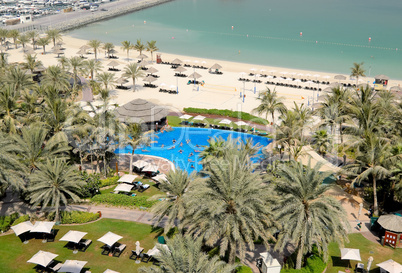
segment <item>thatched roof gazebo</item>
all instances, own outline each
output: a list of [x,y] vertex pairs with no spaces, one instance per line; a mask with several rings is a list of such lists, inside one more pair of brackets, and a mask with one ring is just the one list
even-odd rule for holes
[[116,117],[118,118],[120,122],[128,123],[151,124],[158,123],[162,125],[166,119],[167,114],[168,116],[169,110],[165,106],[161,106],[142,99],[136,99],[131,101],[116,109],[115,112]]

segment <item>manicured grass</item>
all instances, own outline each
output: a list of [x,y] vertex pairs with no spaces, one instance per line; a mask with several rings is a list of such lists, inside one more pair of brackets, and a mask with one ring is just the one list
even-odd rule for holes
[[[383,247],[379,244],[374,243],[368,240],[358,233],[354,234],[350,234],[349,237],[350,242],[344,245],[347,248],[355,248],[360,249],[361,259],[362,259],[361,263],[364,263],[366,270],[368,258],[371,256],[374,258],[370,271],[372,273],[379,273],[380,269],[375,265],[377,264],[390,259],[400,262],[402,261],[402,249],[394,249],[388,246]],[[326,273],[336,273],[339,271],[345,271],[345,269],[348,265],[349,261],[340,259],[340,249],[338,245],[332,242],[329,247],[329,260],[327,269]],[[352,267],[350,268],[354,269],[358,261],[350,261]]]
[[[109,219],[103,219],[96,222],[84,225],[64,226],[54,226],[58,231],[56,238],[54,242],[44,243],[40,240],[36,239],[31,239],[28,244],[23,244],[19,238],[13,234],[0,237],[0,264],[1,272],[11,272],[15,273],[24,272],[34,272],[35,265],[27,262],[32,256],[40,250],[52,252],[52,253],[60,255],[54,259],[64,263],[67,259],[88,261],[85,267],[89,269],[93,272],[104,272],[107,268],[121,272],[137,272],[137,269],[142,266],[150,266],[152,263],[144,263],[136,264],[135,261],[128,259],[131,254],[131,250],[135,249],[135,242],[139,240],[145,252],[154,246],[157,238],[163,231],[162,229],[154,230],[148,225],[132,222]],[[93,240],[86,252],[80,252],[77,254],[73,254],[72,250],[65,248],[66,243],[58,240],[70,230],[89,232],[84,238]],[[127,245],[126,249],[119,258],[101,255],[103,243],[96,241],[109,231],[113,232],[123,237],[119,242]]]
[[[148,189],[142,192],[135,190],[130,191],[135,194],[140,197],[142,196],[151,197],[155,195],[163,195],[164,193],[157,188],[156,184],[153,180],[149,179],[138,179],[138,178],[134,181],[140,181],[144,184],[149,184],[150,186]],[[100,190],[101,194],[106,194],[112,192],[117,185],[109,188],[104,189],[106,188]]]

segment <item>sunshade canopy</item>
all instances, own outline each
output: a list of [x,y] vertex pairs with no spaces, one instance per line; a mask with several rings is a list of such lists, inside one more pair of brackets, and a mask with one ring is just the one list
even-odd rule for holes
[[384,229],[396,232],[402,232],[402,216],[399,216],[395,214],[389,214],[387,215],[381,215],[378,219],[378,224],[380,224]]
[[193,73],[187,77],[197,79],[202,77],[202,75],[198,74],[200,73],[195,72]]
[[102,273],[120,273],[118,272],[113,270],[107,269],[107,270]]
[[155,81],[158,80],[154,77],[150,75],[148,76],[147,76],[144,78],[143,79],[144,81],[149,82],[150,82],[150,83]]
[[163,244],[157,244],[154,248],[149,251],[148,250],[148,255],[153,256],[155,256],[159,254],[160,252],[161,251],[157,248],[162,248],[168,250],[169,252],[169,249],[167,245]]
[[121,177],[120,178],[117,182],[130,183],[131,183],[139,176],[135,175],[126,174]]
[[227,119],[224,119],[219,122],[221,124],[228,124],[233,123],[231,121]]
[[121,84],[121,85],[126,83],[129,81],[125,78],[122,77],[117,80],[116,81],[117,84]]
[[87,54],[86,53],[86,49],[81,49],[77,52],[75,53],[81,55]]
[[187,69],[181,66],[180,66],[175,69],[174,70],[174,71],[182,73],[183,72],[187,70]]
[[193,116],[187,114],[183,114],[185,115],[180,116],[180,119],[189,119],[193,117]]
[[142,168],[149,165],[151,163],[141,160],[137,160],[137,161],[133,163],[133,166],[138,168]]
[[215,69],[213,70],[217,69],[218,69],[218,70],[222,68],[222,66],[217,63],[216,63],[209,69]]
[[375,78],[377,80],[389,80],[389,77],[385,75],[381,74],[380,75],[376,75]]
[[53,53],[56,54],[65,54],[63,53],[65,52],[60,49],[57,49],[53,50]]
[[136,57],[141,59],[148,58],[148,56],[142,53],[143,54],[141,54],[138,56]]
[[51,231],[55,223],[56,222],[37,221],[34,225],[32,229],[31,228],[31,232],[47,233],[51,233]]
[[111,246],[123,237],[111,232],[108,232],[103,236],[96,241],[99,241],[106,244],[107,245]]
[[120,65],[120,63],[114,60],[112,61],[111,62],[107,64],[107,66],[111,66],[114,67]]
[[358,249],[345,248],[341,248],[341,259],[344,260],[352,260],[361,261],[360,252],[360,250]]
[[26,222],[23,222],[11,227],[11,228],[18,237],[19,235],[29,231],[33,228],[33,224],[29,221],[24,221]]
[[194,117],[193,121],[196,120],[200,120],[201,121],[205,119],[205,117],[200,115],[196,115],[198,116]]
[[159,71],[157,69],[153,67],[149,67],[147,71],[147,72],[153,74],[151,73],[155,73]]
[[86,232],[82,232],[78,231],[70,230],[59,240],[61,241],[65,241],[77,243],[88,233]]
[[179,59],[177,58],[173,60],[172,63],[172,64],[176,64],[177,65],[182,63],[183,62]]
[[158,182],[166,182],[167,180],[167,176],[164,174],[162,173],[157,175],[153,177],[152,178],[152,179]]
[[116,187],[114,190],[115,191],[130,192],[133,187],[133,185],[128,185],[130,184],[121,183],[123,184],[120,184],[117,186]]
[[238,121],[234,123],[238,126],[243,126],[248,125],[246,122],[242,121]]
[[85,44],[86,45],[81,46],[80,49],[87,50],[85,49],[90,49],[91,47],[90,46]]
[[142,169],[142,171],[147,172],[156,172],[158,171],[158,167],[156,165],[150,164],[146,166]]
[[390,273],[401,273],[402,271],[402,265],[395,261],[391,259],[384,262],[377,264],[377,266]]
[[47,267],[54,258],[58,256],[57,254],[49,253],[51,252],[41,251],[41,250],[35,254],[31,259],[26,262],[31,263],[32,263],[40,265],[44,267]]
[[86,261],[70,260],[66,260],[65,262],[58,271],[59,272],[65,272],[76,273],[80,273],[82,269],[85,265],[88,262]]
[[169,111],[166,107],[162,107],[145,100],[141,99],[136,99],[127,103],[120,107],[115,110],[116,117],[121,121],[133,123],[144,123],[158,121],[166,117]]
[[333,79],[342,80],[346,80],[346,76],[342,75],[337,75],[333,77],[335,78]]
[[401,92],[402,90],[402,88],[399,86],[394,86],[390,88],[390,91],[399,92]]

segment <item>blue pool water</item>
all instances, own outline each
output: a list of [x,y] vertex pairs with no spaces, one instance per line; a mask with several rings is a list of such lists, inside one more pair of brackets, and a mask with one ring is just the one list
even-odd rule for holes
[[[203,150],[203,146],[208,145],[208,138],[214,138],[221,137],[226,140],[230,136],[233,138],[239,138],[244,141],[247,139],[252,139],[254,145],[267,146],[271,141],[271,139],[264,137],[231,131],[188,127],[174,127],[172,132],[156,133],[153,139],[156,143],[152,143],[150,147],[138,148],[135,150],[135,154],[140,154],[158,156],[169,160],[173,162],[177,168],[183,169],[190,173],[193,171],[199,172],[202,168],[198,154],[195,150]],[[115,150],[115,154],[129,153],[133,152],[131,146],[127,146],[127,147]],[[187,139],[191,140],[189,144],[185,143]],[[260,157],[262,154],[261,149],[258,153]],[[175,144],[173,144],[173,139],[177,140]],[[258,156],[253,160],[258,161]],[[188,159],[194,161],[189,163]],[[191,152],[194,156],[189,156]],[[178,152],[182,149],[182,153]],[[147,149],[147,152],[142,151]],[[179,146],[181,142],[183,145]],[[192,164],[194,168],[191,167]]]

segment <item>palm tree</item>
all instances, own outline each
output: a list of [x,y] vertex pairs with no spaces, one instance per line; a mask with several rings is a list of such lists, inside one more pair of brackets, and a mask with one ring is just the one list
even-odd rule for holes
[[11,29],[13,30],[9,30],[8,33],[8,37],[13,39],[13,42],[15,46],[15,48],[17,48],[18,40],[18,39],[20,35],[19,31],[16,29]]
[[18,107],[17,101],[19,98],[19,94],[13,85],[4,85],[0,90],[0,126],[2,131],[6,132],[10,134],[15,134],[17,130],[16,128],[17,122],[17,116],[20,109]]
[[331,187],[322,185],[323,180],[329,175],[318,171],[321,166],[319,163],[312,169],[309,164],[306,168],[302,163],[292,161],[288,164],[280,164],[278,172],[279,177],[275,182],[276,185],[275,190],[278,196],[278,202],[274,209],[277,219],[281,220],[282,226],[276,247],[280,249],[290,242],[297,248],[297,252],[296,269],[301,269],[303,257],[316,246],[319,252],[324,254],[324,260],[327,260],[328,250],[328,246],[330,242],[342,243],[347,240],[347,231],[344,227],[349,227],[346,214],[339,201],[325,194]]
[[41,37],[37,39],[36,44],[43,47],[43,54],[46,54],[45,48],[49,43],[49,38],[47,37]]
[[156,47],[156,41],[152,40],[153,41],[147,42],[147,45],[146,50],[150,52],[151,54],[151,60],[153,63],[153,52],[160,50],[158,49],[160,48]]
[[84,62],[84,65],[87,71],[89,72],[91,80],[92,79],[94,79],[94,74],[97,73],[103,68],[102,63],[96,60],[92,59],[91,59]]
[[353,67],[351,69],[351,75],[352,77],[356,77],[356,84],[358,84],[358,81],[359,77],[365,77],[365,70],[363,68],[363,64],[365,63],[361,62],[363,63],[353,63]]
[[35,41],[36,41],[39,35],[39,33],[37,31],[33,30],[34,31],[30,31],[26,33],[27,37],[32,41],[32,46],[35,50],[36,49],[36,45]]
[[23,47],[24,49],[25,47],[25,46],[30,40],[30,38],[25,34],[23,34],[19,36],[19,42]]
[[196,178],[194,171],[190,176],[186,171],[180,169],[176,169],[169,172],[165,181],[161,181],[159,185],[159,190],[166,194],[165,200],[159,202],[154,206],[152,208],[152,212],[154,215],[154,219],[158,219],[157,220],[156,224],[160,223],[166,215],[168,219],[164,227],[166,231],[170,230],[172,227],[176,226],[175,221],[180,221],[180,222],[184,219],[186,211],[186,207],[188,192],[190,190],[190,186]]
[[0,133],[0,190],[2,194],[10,185],[13,189],[18,190],[24,189],[24,183],[23,178],[25,173],[25,169],[18,159],[18,155],[21,151],[18,146],[13,143],[13,141]]
[[1,45],[3,45],[6,39],[7,37],[8,39],[8,30],[3,28],[0,28],[0,39]]
[[44,74],[43,78],[41,82],[42,85],[53,88],[53,89],[58,90],[62,92],[66,92],[70,87],[69,76],[58,66],[49,66]]
[[75,202],[80,200],[77,194],[81,188],[85,183],[77,173],[75,166],[70,166],[64,161],[60,159],[50,159],[48,158],[45,163],[38,163],[38,171],[33,173],[29,177],[31,184],[28,189],[30,201],[33,206],[41,204],[43,209],[50,205],[55,212],[55,221],[59,221],[59,209],[60,205],[68,205],[68,198]]
[[331,142],[327,132],[326,130],[318,130],[314,133],[313,138],[313,146],[319,151],[317,152],[323,156],[324,156],[329,149],[329,146]]
[[141,77],[143,77],[144,74],[140,66],[139,67],[137,63],[130,63],[125,67],[123,75],[125,77],[129,77],[132,79],[133,83],[133,90],[135,93],[135,80]]
[[96,40],[90,40],[88,43],[89,46],[94,50],[95,58],[96,60],[97,58],[97,52],[98,50],[101,46],[101,41],[94,39]]
[[50,158],[56,158],[67,159],[70,148],[66,137],[64,133],[57,134],[49,138],[49,131],[42,126],[44,125],[35,124],[21,129],[21,136],[15,135],[13,138],[18,148],[22,151],[20,154],[22,160],[21,162],[29,169],[29,173],[33,172],[37,169],[39,164]]
[[57,29],[50,29],[46,31],[46,36],[47,34],[48,39],[53,41],[54,46],[56,46],[56,41],[62,41],[62,36],[59,30]]
[[222,158],[224,155],[225,151],[227,147],[227,142],[220,136],[217,138],[209,138],[208,140],[208,144],[205,148],[205,149],[200,152],[199,157],[201,159],[201,163],[204,165],[210,161],[217,158]]
[[104,43],[103,48],[106,52],[108,57],[110,57],[110,54],[114,48],[114,44],[112,43],[107,42],[109,43]]
[[82,58],[78,56],[73,56],[75,57],[71,57],[68,59],[69,65],[72,70],[72,71],[74,78],[74,87],[76,87],[78,76],[78,74],[82,72],[84,68],[85,63]]
[[37,54],[33,55],[29,54],[25,54],[24,57],[26,63],[23,64],[23,68],[26,69],[30,70],[33,75],[34,70],[39,67],[43,65],[41,61],[37,60],[36,55]]
[[229,263],[234,264],[237,252],[240,260],[244,260],[246,249],[254,250],[254,238],[261,238],[266,245],[271,235],[269,229],[274,224],[269,205],[271,193],[267,185],[263,183],[262,176],[257,172],[253,172],[254,168],[250,160],[249,151],[245,149],[245,145],[238,145],[236,140],[226,146],[228,146],[223,157],[209,161],[208,165],[204,172],[206,179],[194,184],[188,198],[186,213],[182,224],[187,228],[187,232],[202,237],[208,246],[213,246],[219,243],[220,249],[220,256],[224,256],[228,251]]
[[97,75],[97,80],[103,83],[105,89],[108,90],[109,90],[109,87],[112,87],[115,82],[115,74],[108,72],[102,72]]
[[24,70],[20,69],[20,67],[16,66],[12,67],[10,67],[7,71],[5,77],[5,81],[9,84],[14,86],[17,92],[21,92],[23,90],[31,87],[34,83],[32,79],[32,76],[28,75]]
[[272,120],[272,124],[275,124],[274,115],[275,112],[283,113],[286,109],[286,108],[282,101],[283,99],[282,97],[278,97],[277,93],[275,90],[271,91],[267,86],[267,90],[261,94],[260,95],[260,96],[256,99],[260,101],[260,103],[258,107],[252,110],[252,112],[258,113],[260,115],[264,113],[265,113],[265,119],[269,120],[268,119],[268,114],[271,114]]
[[142,51],[146,49],[145,45],[143,44],[142,43],[140,39],[137,39],[136,44],[135,43],[134,47],[138,52],[139,50],[140,56],[142,53]]
[[177,234],[171,239],[167,239],[167,249],[161,246],[157,247],[160,252],[157,256],[157,258],[160,262],[160,266],[142,267],[137,270],[142,273],[157,273],[186,272],[191,273],[195,272],[210,273],[229,273],[234,272],[238,265],[229,265],[222,261],[216,256],[211,257],[202,251],[202,239],[195,239],[188,235],[184,236]]
[[122,44],[122,49],[126,51],[127,51],[127,61],[131,60],[129,58],[129,51],[133,49],[134,49],[134,45],[129,41],[123,41]]
[[300,126],[300,123],[298,119],[298,114],[294,111],[288,110],[280,116],[281,123],[276,129],[276,140],[277,144],[281,145],[281,150],[283,146],[283,148],[289,152],[289,161],[291,156],[296,160],[300,154],[303,143],[302,143],[300,138],[302,129]]
[[62,57],[58,58],[58,66],[60,66],[63,71],[67,71],[70,70],[71,67],[70,66],[69,58],[68,58],[65,56],[60,56]]

